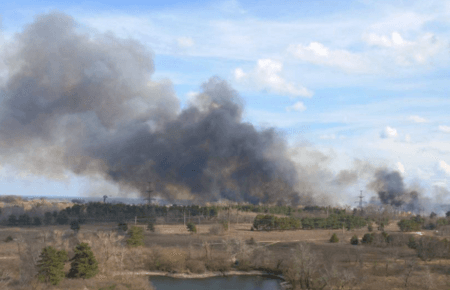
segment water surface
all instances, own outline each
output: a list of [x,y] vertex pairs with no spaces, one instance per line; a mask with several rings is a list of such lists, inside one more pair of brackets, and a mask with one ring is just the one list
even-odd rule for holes
[[184,279],[161,276],[153,276],[149,278],[151,282],[156,290],[280,290],[282,289],[280,285],[281,279],[277,279],[260,276],[240,276],[218,277],[195,279]]

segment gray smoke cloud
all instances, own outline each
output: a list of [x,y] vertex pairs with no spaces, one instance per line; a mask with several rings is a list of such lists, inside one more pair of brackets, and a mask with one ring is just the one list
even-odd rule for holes
[[53,12],[38,17],[10,42],[3,53],[3,59],[7,66],[8,77],[1,89],[0,134],[0,154],[2,163],[9,163],[33,173],[61,179],[66,170],[82,175],[96,175],[117,183],[121,186],[145,194],[149,180],[154,182],[155,192],[173,200],[181,192],[199,201],[223,199],[253,202],[299,202],[301,198],[294,188],[299,178],[296,167],[289,158],[285,141],[272,129],[258,131],[250,124],[242,122],[243,105],[239,95],[224,81],[215,76],[202,85],[202,91],[188,108],[182,110],[170,82],[158,83],[150,79],[154,66],[151,52],[134,40],[121,40],[110,34],[86,35],[77,32],[77,25],[72,17],[59,12]]
[[385,205],[390,205],[396,207],[401,207],[405,210],[414,212],[420,210],[423,205],[421,203],[421,188],[417,185],[413,185],[410,189],[405,186],[403,178],[398,171],[391,171],[387,169],[378,169],[374,175],[374,179],[367,185],[368,189],[375,191],[378,195],[379,200]]

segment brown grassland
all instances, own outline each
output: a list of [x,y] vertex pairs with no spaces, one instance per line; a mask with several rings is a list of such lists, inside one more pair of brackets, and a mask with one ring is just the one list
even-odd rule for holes
[[[388,246],[350,245],[350,238],[356,234],[360,240],[367,231],[367,228],[356,230],[306,230],[284,231],[251,231],[251,219],[255,214],[242,214],[240,223],[232,222],[228,230],[224,231],[216,224],[197,224],[197,234],[190,234],[184,225],[173,225],[155,224],[155,232],[145,231],[145,247],[129,248],[123,243],[127,235],[117,230],[117,223],[90,224],[82,225],[80,231],[77,235],[66,226],[44,226],[36,228],[0,228],[0,289],[153,289],[147,275],[163,272],[171,273],[198,274],[210,272],[245,271],[258,270],[284,276],[294,289],[450,289],[450,259],[433,259],[425,261],[418,258],[416,251],[405,246]],[[99,275],[90,279],[66,279],[57,286],[46,285],[37,281],[35,277],[35,265],[41,251],[45,246],[52,245],[58,249],[65,249],[71,257],[74,246],[79,242],[86,242],[90,245],[99,264]],[[389,234],[409,235],[400,233],[394,220],[384,230]],[[329,243],[332,233],[336,233],[339,239],[339,243]],[[434,231],[421,231],[426,235],[434,236]],[[9,242],[4,241],[9,235],[15,239]],[[68,272],[71,263],[66,263],[65,271]]]

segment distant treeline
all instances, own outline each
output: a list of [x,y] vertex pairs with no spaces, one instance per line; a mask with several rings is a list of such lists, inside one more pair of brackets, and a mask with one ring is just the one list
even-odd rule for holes
[[418,216],[412,217],[408,219],[403,219],[401,220],[397,223],[401,231],[406,232],[411,232],[418,231],[422,229],[428,230],[432,230],[436,229],[441,226],[443,226],[450,225],[450,222],[448,218],[430,218],[427,222],[425,218],[424,218],[419,215]]
[[214,206],[200,206],[196,205],[186,206],[174,205],[169,207],[156,205],[139,205],[113,204],[97,202],[91,202],[87,204],[77,204],[59,211],[47,212],[42,216],[31,217],[26,213],[18,216],[10,215],[5,222],[7,226],[28,226],[53,225],[65,225],[76,219],[81,224],[89,222],[99,222],[110,221],[119,222],[133,219],[137,217],[140,219],[155,219],[159,217],[164,217],[179,218],[184,216],[188,217],[202,217],[208,219],[213,218],[218,216],[219,211],[224,210],[224,207]]
[[319,213],[338,214],[345,213],[345,209],[335,208],[330,207],[310,206],[306,206],[302,208],[298,208],[289,206],[279,206],[257,205],[235,205],[231,208],[241,211],[246,212],[262,213],[271,214],[280,214],[289,216],[295,213],[309,212],[310,213]]
[[253,228],[257,230],[275,230],[316,229],[340,229],[344,227],[349,230],[354,229],[358,229],[367,226],[370,219],[343,213],[337,214],[334,213],[325,218],[311,218],[307,217],[303,218],[287,217],[281,217],[281,218],[271,215],[256,215],[253,225]]

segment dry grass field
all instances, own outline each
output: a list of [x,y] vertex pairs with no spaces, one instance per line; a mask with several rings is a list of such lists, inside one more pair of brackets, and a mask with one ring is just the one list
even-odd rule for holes
[[[27,268],[38,255],[44,244],[67,249],[70,255],[76,237],[68,226],[53,226],[34,228],[0,228],[0,274],[3,278],[10,277],[10,280],[0,279],[0,289],[101,289],[110,285],[118,285],[116,289],[152,289],[147,284],[145,277],[114,276],[112,271],[149,271],[157,269],[150,262],[159,259],[165,263],[163,269],[167,271],[183,272],[185,268],[201,273],[214,260],[228,261],[234,257],[242,260],[247,259],[252,263],[275,269],[289,266],[299,244],[305,242],[310,245],[309,252],[315,259],[328,266],[321,270],[333,282],[338,276],[340,280],[327,289],[450,289],[450,260],[442,260],[421,261],[415,251],[406,247],[380,247],[357,245],[350,245],[350,239],[355,234],[361,239],[368,229],[347,231],[337,230],[255,231],[250,230],[252,223],[231,223],[229,230],[216,234],[210,232],[214,224],[197,224],[197,234],[190,234],[184,225],[155,225],[155,232],[145,231],[145,246],[133,249],[118,246],[126,235],[116,232],[116,223],[104,223],[93,225],[83,225],[76,238],[89,242],[100,264],[101,272],[96,278],[83,281],[67,279],[57,287],[43,286],[30,278],[27,286],[20,282]],[[400,234],[399,230],[394,221],[385,230],[390,234]],[[329,242],[330,236],[334,233],[338,234],[339,242],[334,244]],[[229,247],[239,244],[240,249],[233,252]],[[7,243],[3,241],[10,235],[15,240]],[[422,231],[426,235],[433,235],[434,231]],[[241,245],[235,241],[248,242]],[[195,259],[201,260],[201,265]]]

